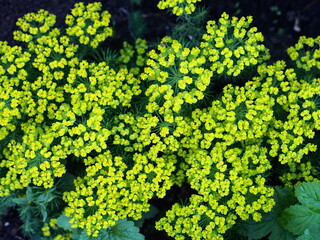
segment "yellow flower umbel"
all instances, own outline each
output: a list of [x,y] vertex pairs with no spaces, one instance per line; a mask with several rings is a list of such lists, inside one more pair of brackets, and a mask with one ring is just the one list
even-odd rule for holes
[[166,213],[166,217],[161,219],[156,224],[156,228],[159,230],[165,230],[169,236],[174,237],[174,239],[181,240],[188,238],[195,239],[210,239],[223,240],[223,234],[234,225],[236,218],[235,214],[229,214],[229,211],[227,207],[222,205],[218,206],[218,202],[212,197],[209,202],[202,196],[194,194],[190,198],[190,203],[184,206],[180,206],[179,204],[174,204],[171,209]]
[[271,94],[275,96],[276,104],[275,102],[273,124],[270,124],[268,131],[268,144],[270,144],[270,149],[269,153],[271,157],[277,157],[280,164],[284,165],[285,170],[280,178],[286,185],[291,186],[298,181],[317,181],[314,177],[315,172],[311,171],[311,162],[317,166],[317,162],[307,157],[317,150],[318,141],[314,139],[316,135],[316,131],[320,128],[319,122],[320,106],[319,101],[320,83],[318,78],[302,79],[298,78],[300,70],[288,69],[283,61],[279,61],[270,66],[261,65],[258,69],[259,76],[253,79],[262,83],[261,94]]
[[8,46],[7,42],[0,42],[0,93],[1,91],[0,100],[0,141],[4,139],[11,133],[15,131],[19,120],[22,118],[22,113],[20,107],[25,94],[21,89],[28,75],[27,71],[23,68],[29,63],[31,55],[27,52],[22,51],[22,48],[17,46],[13,47]]
[[157,6],[158,6],[159,9],[170,9],[174,15],[181,16],[179,15],[186,14],[192,14],[195,10],[196,9],[195,4],[196,2],[200,2],[202,0],[160,0]]
[[145,92],[149,99],[146,108],[149,113],[159,112],[160,114],[164,116],[164,120],[171,123],[174,121],[173,116],[184,114],[184,108],[196,103],[205,97],[204,93],[210,83],[210,79],[212,75],[212,71],[204,68],[206,61],[205,57],[201,55],[201,50],[197,47],[190,48],[184,47],[176,40],[174,40],[169,37],[164,37],[158,47],[158,52],[152,49],[148,54],[149,58],[146,62],[147,66],[141,76],[142,80],[148,80],[152,83]]
[[112,35],[112,30],[109,26],[111,16],[108,11],[104,11],[100,13],[101,9],[101,3],[97,2],[85,5],[81,2],[75,4],[75,7],[71,10],[71,14],[66,16],[66,23],[68,27],[66,30],[66,34],[71,37],[73,41],[76,41],[80,44],[84,45],[88,45],[93,48],[98,47],[99,43],[103,41],[108,37]]
[[[110,15],[107,11],[101,12],[101,3],[77,3],[66,18],[67,30],[54,29],[55,16],[43,10],[30,14],[18,20],[19,30],[14,33],[15,39],[25,43],[25,47],[10,47],[5,41],[0,43],[0,197],[13,198],[21,211],[20,200],[41,207],[35,217],[44,219],[43,224],[37,228],[46,239],[71,239],[71,233],[61,234],[58,221],[59,216],[69,218],[72,227],[95,238],[122,219],[138,220],[149,210],[152,197],[163,198],[173,185],[187,184],[194,191],[186,205],[174,204],[156,226],[176,239],[223,239],[225,233],[239,221],[250,219],[260,221],[263,213],[270,211],[275,203],[273,199],[274,190],[268,183],[277,177],[290,187],[299,181],[319,181],[318,169],[320,117],[320,88],[318,54],[319,39],[303,38],[288,52],[295,65],[289,69],[282,60],[267,66],[268,51],[262,43],[264,37],[254,27],[250,28],[252,18],[230,18],[225,12],[217,22],[208,21],[205,35],[200,29],[190,44],[165,36],[155,49],[149,50],[146,40],[138,39],[133,43],[124,42],[123,47],[110,56],[99,44],[112,34],[110,26]],[[189,14],[193,11],[196,0],[164,1],[159,2],[159,8],[171,8],[176,15]],[[56,211],[51,211],[51,195],[61,197]],[[65,179],[74,180],[67,190],[60,186]],[[233,85],[227,83],[243,79],[247,82]],[[280,172],[271,172],[274,166],[281,166]],[[38,190],[45,194],[38,198]],[[270,172],[274,178],[268,179]]]
[[228,76],[237,76],[251,67],[255,66],[269,59],[268,49],[262,44],[264,38],[261,32],[257,32],[257,27],[248,28],[253,20],[251,16],[247,17],[243,17],[239,19],[235,17],[230,18],[228,14],[224,13],[218,21],[207,21],[207,33],[203,35],[202,41],[200,44],[203,56],[210,62],[210,69],[218,74],[224,74]]
[[298,68],[305,70],[305,74],[306,74],[310,73],[315,70],[319,73],[320,65],[320,48],[319,50],[320,42],[320,36],[316,38],[308,38],[304,36],[301,36],[298,41],[298,43],[291,47],[287,49],[287,52],[289,56],[294,62]]
[[52,36],[52,37],[56,36],[59,31],[57,28],[53,28],[56,22],[56,16],[42,9],[35,13],[29,13],[25,15],[21,18],[19,18],[16,24],[20,29],[14,32],[14,39],[23,42],[27,43],[30,47],[36,44],[37,39],[43,36]]

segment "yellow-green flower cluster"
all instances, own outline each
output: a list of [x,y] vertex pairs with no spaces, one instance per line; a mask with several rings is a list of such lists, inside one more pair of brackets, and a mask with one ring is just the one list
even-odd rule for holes
[[158,112],[164,116],[165,120],[172,123],[174,115],[181,114],[190,104],[194,104],[203,99],[207,94],[211,79],[216,75],[222,74],[233,76],[237,76],[249,68],[266,61],[269,57],[268,51],[262,43],[263,39],[263,35],[254,28],[247,29],[252,21],[250,17],[241,19],[233,18],[230,20],[228,15],[224,13],[217,24],[213,21],[209,21],[207,25],[207,32],[198,46],[190,47],[184,47],[180,42],[169,37],[164,37],[159,45],[157,50],[150,51],[146,62],[147,66],[141,76],[141,78],[152,82],[145,94],[150,98],[146,110],[150,113]]
[[[77,157],[85,157],[93,151],[100,152],[107,148],[106,142],[110,134],[108,129],[104,128],[103,121],[106,116],[105,107],[117,108],[119,106],[130,106],[132,96],[139,93],[139,81],[130,74],[122,67],[117,74],[104,63],[90,65],[85,61],[81,61],[78,66],[70,69],[66,82],[63,86],[59,86],[48,77],[44,75],[38,79],[38,86],[34,88],[34,83],[28,81],[24,86],[25,90],[22,95],[20,111],[31,119],[21,125],[21,129],[24,135],[21,143],[16,143],[13,139],[4,151],[5,160],[1,161],[1,167],[9,169],[5,177],[1,179],[1,195],[8,195],[8,190],[21,189],[31,183],[48,188],[52,187],[54,183],[54,177],[61,177],[65,172],[65,167],[60,163],[70,155]],[[51,122],[49,126],[44,123],[45,119]],[[82,120],[85,115],[87,120]]]
[[[181,206],[178,204],[174,204],[170,210],[166,214],[166,218],[162,218],[156,225],[157,229],[164,230],[172,237],[177,240],[182,240],[190,237],[195,240],[208,239],[223,240],[223,234],[235,224],[236,215],[232,214],[228,214],[228,208],[223,205],[218,206],[218,202],[213,198],[208,201],[203,196],[194,194],[190,198],[190,203],[185,206]],[[172,222],[176,223],[173,226]]]
[[[151,130],[158,125],[158,118],[148,114],[136,117],[132,114],[121,114],[115,121],[115,125],[111,130],[109,139],[112,139],[112,146],[115,148],[123,148],[123,152],[118,156],[107,150],[94,157],[87,156],[84,161],[86,168],[86,176],[77,178],[75,182],[75,190],[64,194],[64,200],[68,205],[65,210],[65,214],[72,218],[73,227],[78,228],[85,228],[88,235],[97,236],[100,230],[108,227],[114,225],[117,220],[129,217],[136,219],[141,218],[141,213],[148,211],[150,206],[148,202],[153,196],[164,197],[167,190],[171,188],[174,183],[178,183],[179,179],[173,174],[176,170],[177,159],[173,153],[178,147],[178,141],[174,138],[160,139],[162,138]],[[113,151],[113,147],[109,148]]]
[[[135,42],[134,53],[131,57],[130,67],[125,58],[126,48],[120,51],[121,55],[114,69],[110,67],[104,62],[89,62],[83,59],[80,46],[72,32],[80,23],[82,30],[96,27],[97,33],[91,32],[92,38],[90,43],[91,47],[96,47],[98,43],[111,34],[108,24],[110,16],[106,12],[99,14],[100,4],[84,5],[80,2],[72,11],[72,16],[67,16],[68,29],[65,36],[57,29],[50,30],[53,24],[47,12],[42,11],[24,18],[19,22],[37,21],[48,27],[39,34],[31,32],[35,38],[26,39],[22,32],[16,32],[15,39],[28,42],[26,53],[19,47],[10,47],[5,43],[1,43],[0,86],[4,93],[1,97],[1,141],[1,156],[0,167],[3,173],[0,178],[0,197],[8,195],[12,192],[32,185],[48,188],[54,188],[57,182],[69,169],[69,165],[79,162],[84,164],[86,175],[75,179],[75,188],[80,191],[65,193],[64,198],[67,205],[66,214],[72,218],[73,227],[86,228],[89,235],[97,235],[100,229],[113,225],[116,220],[131,217],[135,219],[141,218],[141,213],[148,211],[149,206],[148,201],[155,195],[163,197],[176,180],[174,175],[176,159],[172,153],[168,152],[162,156],[164,149],[169,145],[176,148],[175,139],[169,139],[164,143],[160,143],[159,138],[150,132],[154,125],[152,116],[143,116],[132,122],[130,115],[114,122],[114,115],[131,107],[133,97],[141,94],[140,81],[137,77],[145,63],[146,41],[139,39]],[[45,224],[42,229],[45,236],[52,233]],[[48,15],[49,24],[41,20]],[[151,148],[148,137],[156,145]],[[55,239],[63,239],[62,235],[56,235]],[[27,32],[31,29],[22,27],[23,32]],[[95,194],[100,195],[99,199],[93,199]],[[122,124],[126,124],[126,128],[122,129]],[[130,133],[138,135],[136,139]],[[90,25],[82,26],[84,22]],[[86,210],[86,215],[80,215]],[[80,44],[84,44],[80,38]],[[102,35],[97,32],[103,31]],[[82,205],[84,199],[86,204]],[[133,124],[139,127],[134,128]]]
[[[7,159],[1,162],[1,167],[10,169],[2,180],[1,195],[8,195],[8,190],[21,189],[25,187],[30,183],[48,188],[52,187],[54,183],[54,177],[61,177],[65,172],[65,168],[60,162],[71,154],[77,157],[84,157],[94,150],[100,152],[106,148],[106,141],[108,137],[108,131],[102,127],[106,107],[116,108],[120,106],[130,106],[132,96],[140,94],[139,80],[129,74],[127,69],[122,68],[117,72],[109,67],[104,63],[97,64],[81,61],[75,56],[77,47],[68,52],[68,47],[64,48],[63,41],[70,41],[62,36],[59,41],[50,37],[41,45],[42,41],[46,36],[37,39],[39,43],[33,52],[36,56],[30,64],[42,73],[30,81],[24,81],[27,77],[27,73],[23,68],[31,55],[21,53],[21,49],[17,47],[11,48],[3,43],[2,72],[1,88],[5,89],[6,94],[2,95],[3,100],[1,120],[1,133],[2,139],[16,129],[16,125],[11,122],[24,116],[31,118],[21,126],[24,136],[21,143],[11,142],[4,154]],[[11,78],[7,80],[8,70],[15,61],[18,67]],[[52,123],[48,126],[44,124],[48,119]],[[79,121],[86,115],[86,121]],[[51,143],[59,140],[57,145]],[[52,56],[56,56],[58,60],[53,59]],[[68,58],[68,53],[73,53]],[[45,50],[49,51],[46,56]]]
[[[261,218],[261,212],[267,212],[271,210],[274,204],[273,195],[273,189],[265,184],[266,180],[265,175],[271,168],[267,148],[262,145],[264,139],[267,135],[267,131],[273,119],[273,108],[276,100],[269,94],[260,95],[261,82],[248,82],[244,87],[225,86],[221,99],[213,102],[211,107],[202,110],[198,109],[192,112],[192,116],[179,122],[177,129],[181,126],[184,130],[180,146],[188,152],[184,155],[187,165],[186,172],[187,180],[192,188],[197,191],[202,200],[200,202],[214,212],[220,217],[217,223],[214,217],[206,217],[208,224],[205,228],[199,225],[200,218],[191,222],[193,227],[198,229],[191,231],[182,230],[178,222],[190,221],[197,214],[194,207],[177,207],[168,212],[165,218],[160,220],[157,226],[161,229],[165,229],[169,235],[179,239],[184,239],[188,236],[194,239],[223,239],[222,234],[235,224],[236,219],[246,220],[251,217],[258,222]],[[190,214],[180,216],[180,212]],[[224,223],[219,227],[219,221]]]
[[183,14],[191,14],[195,11],[196,7],[195,6],[196,2],[200,2],[202,0],[160,0],[157,6],[158,6],[158,8],[162,10],[165,9],[170,9],[174,15],[179,16]]
[[172,123],[174,115],[177,115],[187,105],[194,104],[203,99],[205,95],[204,92],[209,85],[212,74],[211,70],[205,69],[205,65],[206,61],[205,57],[201,55],[201,50],[197,47],[190,48],[184,47],[176,40],[174,40],[169,37],[164,37],[158,47],[158,52],[152,49],[149,53],[149,57],[146,63],[147,65],[140,77],[144,80],[152,81],[152,83],[146,91],[145,94],[149,97],[148,104],[146,107],[149,113],[159,112],[160,114],[164,116],[165,121]]
[[[281,178],[287,185],[293,185],[297,180],[306,181],[314,181],[313,172],[307,156],[310,152],[315,152],[318,145],[311,140],[315,137],[316,131],[320,129],[319,122],[320,106],[319,102],[320,84],[319,79],[312,79],[311,81],[299,80],[293,68],[286,69],[284,61],[277,61],[274,65],[268,66],[260,66],[258,70],[260,76],[254,79],[258,81],[264,81],[262,92],[266,93],[268,92],[276,96],[276,106],[274,110],[275,115],[274,122],[268,129],[268,142],[271,148],[269,152],[271,157],[277,157],[279,162],[287,165],[289,169]],[[299,170],[303,172],[298,173]]]
[[[191,237],[191,239],[223,239],[223,233],[234,224],[237,219],[247,220],[250,216],[256,221],[261,220],[261,213],[270,211],[274,204],[272,187],[266,185],[266,177],[271,169],[271,158],[275,159],[287,169],[280,178],[286,185],[291,186],[298,181],[320,181],[315,177],[318,173],[313,170],[318,165],[314,159],[308,157],[308,153],[317,151],[318,140],[313,141],[315,131],[319,129],[319,97],[320,89],[319,79],[312,79],[312,81],[298,80],[294,70],[286,67],[284,61],[279,61],[270,66],[262,65],[258,67],[259,76],[248,82],[242,87],[228,85],[224,89],[222,97],[218,100],[213,101],[212,106],[201,110],[197,109],[193,112],[191,118],[185,118],[178,124],[176,128],[183,126],[183,136],[180,142],[182,148],[186,149],[187,154],[183,153],[187,164],[185,170],[187,179],[191,187],[197,191],[199,202],[207,206],[206,212],[224,210],[224,221],[231,219],[232,224],[226,224],[226,229],[221,230],[213,217],[205,216],[197,216],[197,211],[193,203],[188,206],[181,206],[177,204],[157,224],[157,229],[166,230],[170,236],[180,239]],[[186,222],[192,224],[189,231],[184,228]],[[200,220],[205,218],[207,223],[204,227]]]
[[42,9],[43,10],[40,10],[36,13],[30,13],[26,14],[23,18],[19,18],[16,24],[19,28],[20,30],[14,32],[14,38],[19,40],[20,41],[28,43],[33,41],[33,42],[38,38],[45,35],[51,35],[51,34],[55,35],[55,32],[60,30],[56,29],[52,29],[56,22],[56,16]]
[[[49,237],[52,236],[51,231],[53,230],[57,230],[58,228],[57,224],[56,226],[57,219],[53,218],[52,218],[48,221],[50,222],[45,223],[41,229],[42,232],[45,237]],[[59,237],[59,235],[54,238],[55,239],[69,239],[67,240],[71,239],[70,233],[65,236],[61,235]]]
[[146,56],[148,47],[147,44],[146,40],[144,40],[140,38],[139,38],[135,41],[134,45],[130,45],[128,42],[124,42],[123,47],[119,52],[120,52],[120,57],[119,55],[118,61],[124,65],[122,66],[124,66],[129,69],[129,72],[136,76],[142,71],[144,66],[145,66],[147,58]]
[[257,27],[249,27],[252,21],[252,16],[239,18],[235,17],[230,18],[228,14],[224,13],[218,21],[207,21],[207,33],[203,35],[203,40],[200,44],[200,48],[202,49],[202,55],[209,61],[211,70],[219,74],[225,74],[231,76],[238,76],[246,68],[255,66],[269,59],[268,49],[262,44],[264,38],[261,32],[257,32]]
[[[162,198],[173,185],[187,183],[196,193],[191,196],[189,203],[183,206],[175,204],[157,224],[158,229],[163,230],[176,239],[223,239],[224,234],[239,221],[251,218],[256,221],[261,220],[262,213],[270,211],[275,203],[273,199],[274,190],[268,183],[267,177],[275,163],[284,169],[278,176],[288,187],[299,181],[318,181],[319,174],[314,169],[320,167],[317,160],[319,140],[316,135],[320,129],[320,78],[308,71],[319,70],[318,54],[319,39],[301,38],[296,46],[287,51],[300,70],[288,68],[282,60],[267,66],[265,62],[269,57],[268,51],[262,43],[264,37],[254,28],[249,28],[253,18],[230,18],[225,12],[218,21],[208,21],[206,32],[198,43],[194,42],[191,47],[169,37],[164,37],[157,48],[149,51],[146,40],[138,39],[132,45],[126,42],[119,51],[119,57],[110,64],[85,55],[83,50],[95,48],[111,34],[110,15],[107,11],[101,12],[101,3],[77,3],[66,18],[67,28],[65,32],[53,27],[56,17],[43,10],[27,15],[18,21],[19,31],[15,31],[15,39],[27,43],[25,52],[21,47],[10,47],[5,41],[0,43],[0,198],[31,186],[55,189],[59,181],[66,173],[75,175],[72,191],[63,192],[64,214],[69,217],[73,228],[85,229],[87,234],[94,237],[121,219],[130,218],[137,220],[150,208],[149,200],[155,197]],[[250,68],[257,68],[256,75],[242,86],[225,85],[220,96],[207,102],[207,98],[214,90],[215,80],[234,77],[246,72]],[[175,15],[188,14],[194,11],[194,4],[199,0],[175,1],[159,1],[159,8],[172,8]],[[57,235],[56,216],[49,216],[42,228],[43,236],[55,239],[70,239],[71,235]],[[301,74],[301,68],[307,75]]]
[[23,93],[17,90],[17,87],[23,85],[23,83],[26,79],[28,75],[27,71],[24,68],[28,63],[30,59],[30,54],[22,51],[21,47],[16,46],[11,48],[6,42],[0,42],[0,93],[1,91],[0,100],[0,113],[1,117],[0,122],[0,140],[5,139],[11,132],[15,131],[18,120],[22,118],[21,112],[18,107],[21,103],[21,99],[23,98]]
[[320,42],[320,36],[316,38],[310,38],[303,36],[301,36],[298,41],[298,43],[291,47],[287,49],[287,52],[289,56],[295,63],[297,67],[303,69],[308,72],[315,69],[319,70],[320,68],[320,48],[319,50]]
[[111,16],[108,11],[104,11],[100,13],[102,4],[98,2],[92,3],[86,5],[80,1],[80,3],[76,3],[70,14],[66,15],[66,21],[67,26],[69,26],[66,30],[66,34],[73,37],[72,41],[73,40],[77,40],[80,44],[84,45],[88,45],[95,48],[108,37],[112,35],[112,30],[109,26]]
[[[74,159],[87,157],[91,154],[104,152],[107,147],[107,141],[111,134],[106,123],[113,114],[113,109],[130,107],[132,97],[141,93],[139,80],[124,65],[115,70],[103,63],[90,63],[84,60],[79,52],[79,47],[70,36],[62,35],[59,30],[49,31],[54,19],[43,10],[35,14],[28,15],[19,21],[21,29],[26,32],[31,31],[31,35],[38,35],[27,46],[28,52],[23,52],[21,47],[11,47],[2,41],[0,45],[0,85],[1,91],[0,104],[1,116],[0,120],[1,146],[1,157],[0,166],[5,174],[1,175],[0,197],[9,195],[11,191],[24,188],[29,185],[43,186],[45,188],[51,188],[66,171],[66,162]],[[41,34],[37,34],[29,27],[24,26],[22,22],[31,23],[38,22],[48,27],[41,30]],[[96,18],[99,5],[89,4],[83,14]],[[78,4],[73,15],[78,16],[82,4]],[[108,14],[102,13],[102,24],[106,24]],[[25,41],[18,31],[15,36],[16,40]],[[144,46],[142,39],[139,44],[139,52]],[[100,23],[92,23],[96,26]]]

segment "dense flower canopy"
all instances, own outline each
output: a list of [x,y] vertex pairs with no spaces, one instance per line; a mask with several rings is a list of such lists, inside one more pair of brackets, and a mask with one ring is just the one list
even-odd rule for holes
[[[19,29],[14,34],[15,39],[24,43],[23,47],[8,45],[5,41],[0,43],[0,197],[16,199],[29,197],[32,191],[39,191],[39,196],[28,200],[41,217],[43,237],[58,239],[71,239],[70,231],[59,229],[59,216],[68,217],[72,229],[83,229],[86,236],[101,237],[103,232],[125,219],[137,221],[150,209],[150,199],[165,197],[167,192],[175,185],[188,184],[192,193],[186,204],[175,203],[156,224],[157,230],[165,230],[169,236],[179,239],[224,239],[224,234],[239,222],[251,219],[258,221],[275,206],[273,180],[290,187],[301,181],[319,181],[319,162],[313,155],[318,155],[319,140],[317,134],[320,129],[319,39],[302,37],[296,45],[287,50],[292,63],[281,61],[269,63],[270,53],[263,43],[263,35],[254,27],[250,27],[253,17],[231,18],[224,12],[218,21],[208,20],[201,40],[191,46],[178,39],[166,35],[153,49],[144,39],[138,38],[132,43],[124,42],[111,62],[105,57],[109,53],[99,45],[114,33],[109,12],[101,10],[101,3],[77,3],[65,19],[66,29],[55,28],[55,16],[44,10],[26,15],[17,22]],[[177,15],[194,13],[196,1],[159,1],[159,9],[169,8]],[[69,188],[61,188],[61,182],[71,179]],[[43,201],[40,193],[56,195]],[[56,196],[60,199],[56,207],[51,207]]]

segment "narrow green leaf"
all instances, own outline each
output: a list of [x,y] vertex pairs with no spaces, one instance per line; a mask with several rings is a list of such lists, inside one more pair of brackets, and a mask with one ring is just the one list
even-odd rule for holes
[[33,199],[33,195],[32,188],[29,186],[27,186],[26,191],[26,196],[29,201],[32,201]]
[[16,204],[11,200],[14,199],[8,196],[5,197],[1,197],[0,200],[0,218],[5,215],[6,215],[9,208],[14,206]]
[[45,194],[42,194],[38,196],[36,201],[39,203],[44,203],[46,198]]
[[51,202],[56,196],[53,195],[52,191],[49,191],[45,192],[39,195],[37,198],[36,202],[39,204]]
[[12,200],[11,200],[13,203],[21,206],[22,205],[27,205],[28,203],[28,199],[26,197],[22,197],[20,198],[12,198]]
[[313,211],[307,207],[303,205],[294,205],[284,210],[284,211],[282,215],[283,225],[287,230],[296,235],[300,235],[314,223],[320,224],[320,214]]
[[295,187],[295,192],[300,203],[305,206],[316,211],[319,211],[320,209],[320,183],[316,182],[303,182]]
[[41,236],[37,233],[36,234],[32,234],[30,237],[31,240],[43,240],[43,237]]
[[43,222],[45,222],[47,218],[48,214],[47,211],[46,206],[42,204],[43,205],[39,205],[40,207],[41,213],[43,218]]

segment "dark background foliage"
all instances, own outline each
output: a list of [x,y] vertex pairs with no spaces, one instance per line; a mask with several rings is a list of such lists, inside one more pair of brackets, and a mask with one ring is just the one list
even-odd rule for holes
[[[290,46],[294,44],[301,35],[305,35],[309,37],[315,37],[320,35],[320,0],[233,0],[228,1],[224,0],[203,0],[200,5],[208,6],[209,12],[209,19],[216,20],[224,11],[233,16],[245,16],[252,15],[254,20],[252,26],[256,26],[263,34],[265,38],[265,44],[269,48],[273,60],[286,59],[286,49]],[[109,42],[116,47],[123,41],[131,41],[136,37],[137,33],[144,33],[143,37],[153,41],[159,39],[169,33],[176,22],[176,18],[169,15],[164,11],[158,10],[156,6],[158,0],[100,0],[103,4],[103,8],[108,10],[112,15],[112,21],[116,34],[114,39]],[[20,44],[13,40],[12,33],[16,28],[15,23],[18,18],[29,12],[35,12],[40,9],[44,9],[57,16],[57,26],[64,26],[64,17],[78,0],[0,0],[0,41],[7,41],[12,45]],[[0,219],[0,240],[26,240],[19,231],[20,221],[15,210],[11,210]],[[179,198],[185,198],[187,190],[183,188],[170,191],[165,199],[161,201],[155,200],[154,204],[160,208],[167,209]],[[145,227],[141,230],[145,235],[147,240],[160,239],[169,239],[162,233],[155,233]],[[92,0],[83,0],[84,3],[95,2]],[[145,21],[146,25],[139,25],[141,20]],[[146,223],[151,225],[155,222],[152,220]],[[140,13],[135,15],[132,13]]]

